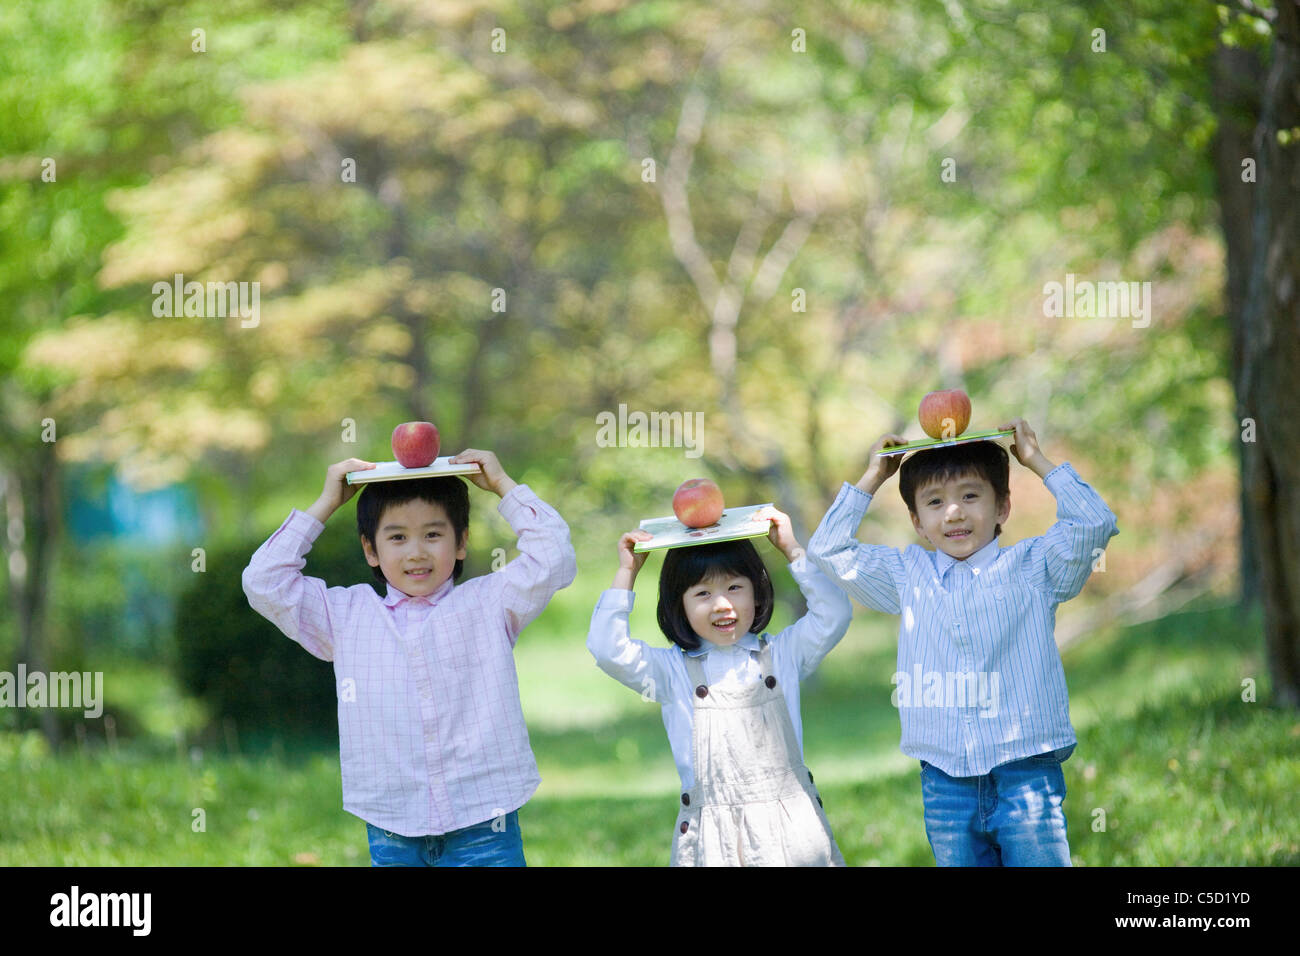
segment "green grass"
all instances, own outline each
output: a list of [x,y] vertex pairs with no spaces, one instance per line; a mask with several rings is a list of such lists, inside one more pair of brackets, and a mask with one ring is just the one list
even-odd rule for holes
[[[1258,620],[1241,621],[1229,607],[1181,614],[1134,628],[1112,630],[1066,652],[1065,662],[1079,747],[1065,766],[1070,843],[1076,865],[1300,865],[1300,819],[1293,811],[1300,780],[1300,715],[1243,700],[1243,678],[1255,679],[1260,700],[1268,699]],[[295,752],[284,758],[193,753],[165,739],[49,755],[38,736],[0,733],[0,865],[363,865],[368,863],[363,824],[342,810],[337,752]],[[520,815],[530,865],[665,865],[679,788],[658,708],[598,672],[583,644],[586,620],[575,612],[556,617],[563,625],[526,635],[516,650],[525,709],[544,784]],[[922,821],[917,763],[898,752],[898,716],[889,701],[894,660],[893,619],[860,612],[849,634],[803,691],[806,760],[815,773],[837,841],[850,865],[933,865]],[[119,690],[154,701],[142,723],[156,732],[171,720],[193,719],[187,703],[133,673]],[[647,600],[633,614],[634,633],[651,634],[654,606]]]

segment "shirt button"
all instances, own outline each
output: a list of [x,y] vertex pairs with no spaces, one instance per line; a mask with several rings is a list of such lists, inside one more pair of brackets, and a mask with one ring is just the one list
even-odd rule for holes
[[697,697],[702,698],[707,697],[708,693],[708,689],[706,685],[701,685],[697,687],[695,692]]
[[690,802],[689,794],[683,793],[681,796],[681,801],[683,805],[689,806]]
[[689,825],[687,821],[683,821],[680,826],[680,832],[684,835],[688,830]]
[[765,681],[766,686],[770,689],[775,687],[777,682],[775,676],[768,676]]

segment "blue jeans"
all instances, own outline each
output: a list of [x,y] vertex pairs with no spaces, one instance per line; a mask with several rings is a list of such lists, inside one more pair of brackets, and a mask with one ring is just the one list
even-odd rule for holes
[[1073,753],[1075,745],[1040,755],[1005,763],[980,776],[954,777],[921,760],[921,778],[926,832],[938,866],[1071,866],[1062,802],[1067,794],[1061,763]]
[[525,866],[517,810],[507,814],[484,822],[436,836],[407,837],[386,831],[367,823],[372,866],[434,866],[445,867],[468,866]]

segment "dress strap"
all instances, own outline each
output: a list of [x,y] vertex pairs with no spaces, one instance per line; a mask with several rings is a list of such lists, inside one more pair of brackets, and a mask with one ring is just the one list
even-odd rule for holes
[[683,649],[682,653],[683,659],[692,688],[698,693],[698,690],[701,686],[707,688],[708,684],[701,664],[698,658],[687,653]]

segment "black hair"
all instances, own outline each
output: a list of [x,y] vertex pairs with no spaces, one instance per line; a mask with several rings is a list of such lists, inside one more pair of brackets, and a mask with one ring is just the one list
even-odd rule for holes
[[[357,526],[359,534],[377,553],[376,532],[385,509],[419,499],[442,507],[452,525],[458,546],[464,543],[469,521],[469,498],[466,483],[458,476],[445,476],[372,482],[366,484],[357,499]],[[457,558],[452,576],[453,582],[458,582],[463,572],[463,560]],[[375,565],[371,569],[378,583],[384,584],[386,579],[381,568]]]
[[740,575],[749,579],[754,591],[755,613],[750,633],[759,633],[769,624],[774,604],[774,591],[766,568],[750,540],[743,540],[674,548],[666,554],[661,571],[657,615],[659,626],[669,640],[685,650],[693,650],[701,647],[701,640],[691,627],[685,612],[683,598],[686,591],[706,578],[721,575]]
[[[962,444],[924,450],[916,453],[903,462],[899,470],[899,490],[911,514],[915,516],[917,512],[915,497],[917,492],[932,482],[944,482],[973,474],[988,481],[993,488],[998,507],[1009,498],[1009,458],[1006,450],[993,441],[975,441]],[[994,531],[995,535],[1001,535],[1001,525],[997,524]]]

